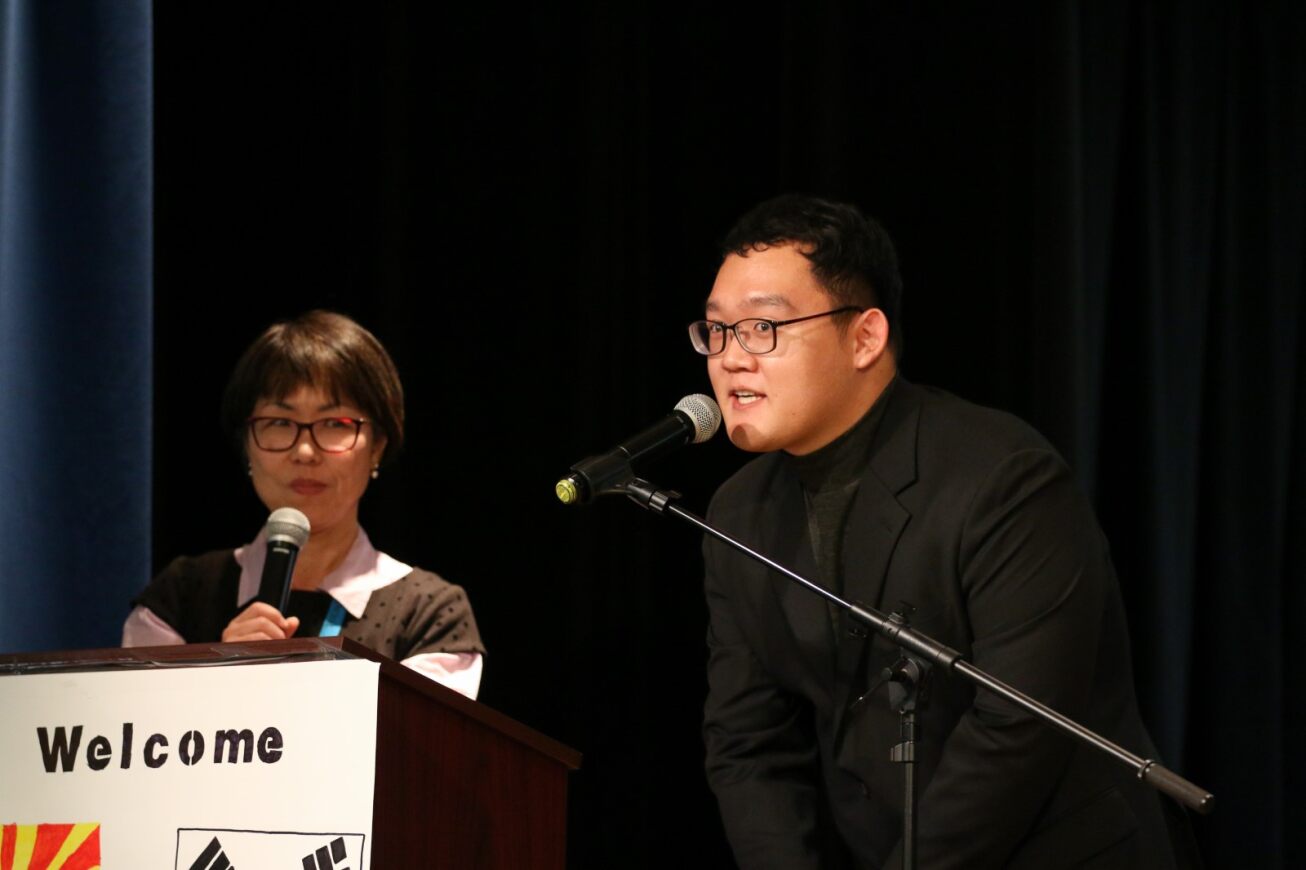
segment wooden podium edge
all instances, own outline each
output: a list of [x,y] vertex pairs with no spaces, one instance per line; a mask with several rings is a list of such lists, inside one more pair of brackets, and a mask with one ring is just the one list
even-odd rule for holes
[[94,670],[171,668],[189,665],[247,664],[284,662],[325,654],[333,658],[362,658],[377,662],[386,677],[523,745],[551,758],[571,770],[579,769],[582,757],[580,752],[533,729],[526,725],[417,673],[395,661],[347,638],[293,638],[285,640],[60,651],[0,655],[0,676]]
[[553,759],[571,770],[579,769],[583,757],[580,752],[504,714],[417,673],[411,669],[352,640],[340,637],[317,639],[325,646],[337,648],[353,656],[378,662],[386,676],[412,690],[425,695],[446,707],[457,711],[508,737]]

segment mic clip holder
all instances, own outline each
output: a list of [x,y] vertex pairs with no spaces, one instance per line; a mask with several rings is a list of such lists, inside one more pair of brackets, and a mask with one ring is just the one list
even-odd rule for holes
[[607,454],[584,460],[572,467],[573,473],[556,484],[555,491],[559,499],[565,504],[585,503],[601,495],[625,495],[641,507],[659,513],[663,513],[670,502],[681,497],[680,493],[670,490],[662,490],[635,475],[629,463]]
[[632,477],[622,485],[621,490],[633,501],[640,506],[658,513],[663,513],[671,500],[681,498],[681,493],[670,490],[661,490],[643,479],[636,477]]

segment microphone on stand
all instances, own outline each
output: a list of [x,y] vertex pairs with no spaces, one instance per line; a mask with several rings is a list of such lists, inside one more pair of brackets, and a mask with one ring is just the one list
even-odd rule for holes
[[271,512],[266,524],[267,547],[257,600],[270,604],[284,614],[289,598],[294,567],[299,551],[308,540],[310,533],[310,521],[301,511],[287,506]]
[[635,476],[631,465],[637,460],[655,458],[689,443],[701,443],[711,438],[719,427],[722,417],[719,407],[713,399],[703,394],[692,394],[681,399],[670,414],[606,453],[585,459],[571,467],[572,473],[557,482],[555,492],[560,501],[568,505],[588,502],[597,495],[622,491],[621,487]]

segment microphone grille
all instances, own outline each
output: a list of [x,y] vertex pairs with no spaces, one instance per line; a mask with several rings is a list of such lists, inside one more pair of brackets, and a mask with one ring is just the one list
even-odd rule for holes
[[701,443],[711,438],[720,426],[722,415],[718,405],[711,397],[700,393],[683,397],[675,406],[674,410],[684,413],[692,421],[695,431],[692,443]]
[[277,540],[287,541],[300,549],[305,545],[310,535],[310,523],[307,517],[300,511],[294,508],[282,507],[271,513],[266,524],[267,535],[268,541]]

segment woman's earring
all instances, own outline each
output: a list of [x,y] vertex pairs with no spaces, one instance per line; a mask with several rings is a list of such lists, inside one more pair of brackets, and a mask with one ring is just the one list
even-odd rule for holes
[[251,477],[252,477],[252,464],[247,464],[247,475]]
[[371,471],[370,477],[374,480],[379,478],[379,466],[375,466]]

